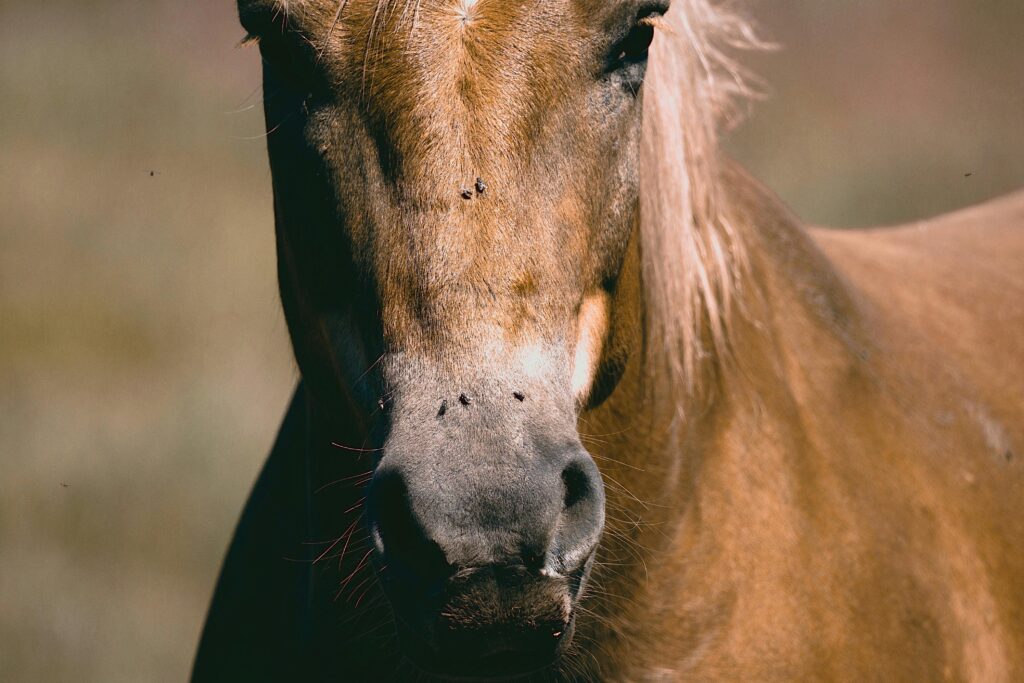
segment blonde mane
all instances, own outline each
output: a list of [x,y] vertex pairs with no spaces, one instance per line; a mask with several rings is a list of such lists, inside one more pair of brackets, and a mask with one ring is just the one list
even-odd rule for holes
[[730,55],[731,51],[769,47],[755,36],[749,23],[730,9],[707,0],[674,0],[670,12],[659,23],[660,29],[652,50],[644,97],[644,122],[641,162],[641,247],[643,254],[648,359],[667,364],[673,390],[690,394],[701,386],[702,359],[709,356],[728,357],[729,322],[740,277],[748,262],[742,245],[724,210],[719,188],[718,132],[739,120],[746,104],[756,93],[746,72]]

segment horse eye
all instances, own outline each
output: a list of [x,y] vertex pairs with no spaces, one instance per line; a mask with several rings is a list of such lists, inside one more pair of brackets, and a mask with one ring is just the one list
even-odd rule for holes
[[658,22],[668,4],[654,4],[638,14],[628,32],[614,44],[606,58],[604,74],[609,83],[617,84],[636,97],[639,93],[645,77],[649,49],[653,41]]
[[652,17],[644,17],[632,28],[625,38],[616,45],[614,53],[616,65],[621,67],[632,63],[646,61],[649,49],[653,40],[655,30]]

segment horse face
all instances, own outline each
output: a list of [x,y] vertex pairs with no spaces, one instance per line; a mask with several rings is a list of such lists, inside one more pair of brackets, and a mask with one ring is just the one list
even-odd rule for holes
[[564,647],[604,522],[603,482],[575,432],[578,412],[607,394],[623,364],[609,361],[608,338],[619,275],[638,219],[638,164],[642,84],[653,19],[668,7],[638,0],[558,0],[540,3],[511,0],[380,0],[239,0],[243,24],[260,42],[265,64],[265,99],[277,218],[281,292],[297,358],[308,386],[326,411],[356,419],[383,447],[369,495],[368,517],[385,586],[414,655],[423,665],[449,672],[493,671],[499,658],[514,669],[542,664]]

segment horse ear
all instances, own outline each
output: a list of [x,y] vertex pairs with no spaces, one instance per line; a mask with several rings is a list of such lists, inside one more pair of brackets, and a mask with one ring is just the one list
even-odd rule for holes
[[281,24],[287,15],[288,9],[285,0],[238,0],[238,9],[240,22],[248,34],[246,40],[259,40],[262,36],[267,35],[272,28]]
[[275,74],[281,77],[280,87],[307,91],[319,85],[312,81],[316,76],[309,67],[311,60],[311,43],[304,39],[295,21],[297,17],[294,8],[290,8],[288,0],[238,0],[239,19],[247,34],[241,42],[241,46],[258,44],[264,64],[270,66]]

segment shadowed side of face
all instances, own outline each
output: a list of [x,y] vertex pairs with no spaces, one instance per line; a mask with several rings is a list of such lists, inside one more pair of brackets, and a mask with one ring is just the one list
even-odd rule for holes
[[384,448],[370,490],[369,518],[385,585],[405,634],[406,646],[425,667],[453,674],[542,664],[557,654],[571,635],[573,614],[603,527],[604,495],[600,475],[575,433],[578,410],[606,396],[622,365],[610,353],[617,283],[637,221],[637,170],[642,80],[652,29],[645,20],[667,8],[638,2],[479,0],[306,0],[302,2],[239,0],[242,23],[260,42],[265,64],[265,99],[274,184],[282,299],[303,377],[324,409],[340,419],[357,420]]

